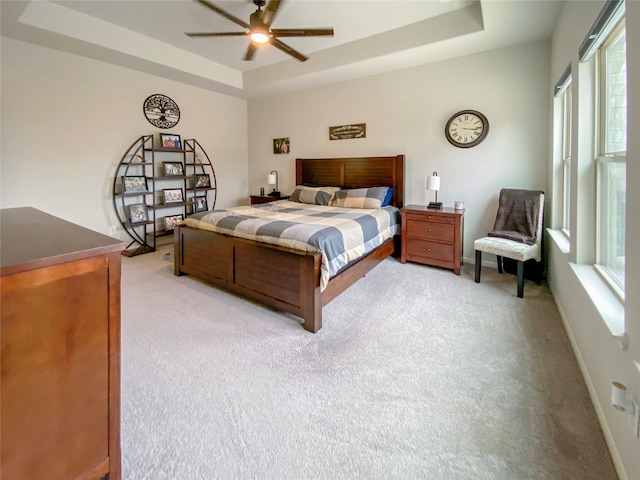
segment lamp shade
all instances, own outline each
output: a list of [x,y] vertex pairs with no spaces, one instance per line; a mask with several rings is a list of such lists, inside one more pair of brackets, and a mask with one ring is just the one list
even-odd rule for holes
[[434,172],[435,175],[427,177],[426,188],[427,190],[436,191],[440,190],[440,177],[435,174],[437,172]]
[[277,182],[277,178],[276,174],[269,174],[268,177],[268,182],[266,182],[270,185],[275,185]]

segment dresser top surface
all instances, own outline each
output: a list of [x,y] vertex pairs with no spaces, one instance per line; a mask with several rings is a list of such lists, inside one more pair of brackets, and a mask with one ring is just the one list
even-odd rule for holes
[[64,220],[31,207],[0,209],[0,265],[2,276],[44,266],[52,265],[87,257],[121,251],[125,246],[123,241],[99,233]]

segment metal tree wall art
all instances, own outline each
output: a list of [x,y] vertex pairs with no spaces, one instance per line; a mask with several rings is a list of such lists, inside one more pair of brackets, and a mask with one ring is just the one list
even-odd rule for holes
[[172,99],[165,95],[159,94],[155,94],[148,97],[143,104],[143,111],[145,116],[150,123],[155,126],[162,129],[168,129],[173,127],[179,122],[180,116],[180,111],[178,105]]

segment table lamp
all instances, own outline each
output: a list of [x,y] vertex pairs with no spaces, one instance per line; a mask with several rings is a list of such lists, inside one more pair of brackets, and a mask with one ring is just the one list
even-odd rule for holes
[[429,202],[428,207],[431,208],[442,208],[442,202],[438,202],[437,193],[440,188],[440,178],[435,170],[431,176],[427,177],[426,185],[426,189],[431,191],[435,191],[435,202]]
[[270,196],[280,197],[280,193],[278,190],[278,172],[274,170],[268,175],[268,178],[267,183],[270,185],[274,185],[274,189],[273,190],[269,195]]

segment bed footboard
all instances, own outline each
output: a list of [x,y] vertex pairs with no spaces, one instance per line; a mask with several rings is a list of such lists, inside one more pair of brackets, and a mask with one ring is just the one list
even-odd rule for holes
[[305,330],[316,333],[322,327],[322,298],[320,290],[320,274],[321,254],[316,252],[305,252],[228,236],[182,225],[175,228],[174,237],[174,275],[188,274],[219,287],[232,291],[303,318]]

